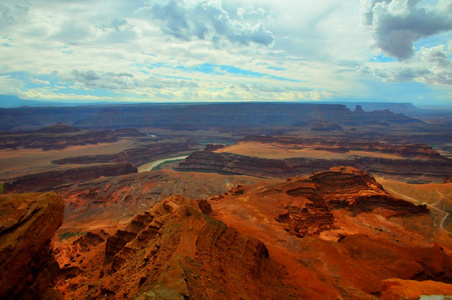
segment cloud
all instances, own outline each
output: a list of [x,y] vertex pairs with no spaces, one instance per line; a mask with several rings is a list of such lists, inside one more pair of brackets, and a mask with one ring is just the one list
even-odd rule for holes
[[11,26],[18,24],[24,21],[29,10],[27,6],[22,3],[18,1],[10,0],[4,0],[0,5],[0,30],[5,30]]
[[442,13],[439,9],[418,8],[419,0],[363,0],[362,5],[363,23],[371,29],[373,39],[376,47],[380,48],[387,55],[398,58],[400,60],[406,60],[414,55],[413,44],[421,38],[429,37],[440,32],[452,30],[452,18],[446,13]]
[[417,52],[413,58],[402,62],[384,63],[372,63],[365,66],[360,69],[360,72],[373,75],[389,82],[404,82],[413,81],[431,84],[452,85],[452,61],[448,55],[448,51],[445,45],[439,45],[439,46],[428,48],[423,47]]
[[48,80],[44,80],[32,78],[31,77],[30,82],[40,85],[50,85],[50,82]]
[[193,3],[189,3],[185,1],[168,0],[164,1],[150,1],[149,6],[139,11],[149,13],[152,20],[158,21],[162,31],[179,39],[188,41],[197,38],[203,40],[209,40],[213,42],[218,46],[222,39],[235,43],[245,45],[252,43],[260,44],[266,46],[271,46],[274,42],[274,37],[272,32],[266,29],[262,23],[251,24],[247,23],[243,20],[246,15],[246,11],[241,11],[240,20],[233,20],[225,9],[223,9],[221,1],[207,0]]
[[82,71],[75,69],[68,74],[64,75],[62,79],[70,84],[74,84],[73,88],[96,89],[123,90],[158,89],[189,89],[198,87],[198,84],[194,82],[182,80],[166,79],[152,76],[145,78],[137,78],[132,74],[123,72],[119,73],[109,72],[96,72],[92,70]]

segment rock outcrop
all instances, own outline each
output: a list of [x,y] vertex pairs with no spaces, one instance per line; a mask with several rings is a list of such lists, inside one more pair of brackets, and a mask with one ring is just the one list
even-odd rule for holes
[[415,205],[410,202],[400,199],[396,199],[386,192],[380,184],[372,177],[367,173],[351,167],[334,167],[327,171],[317,173],[311,176],[310,180],[314,183],[319,194],[321,194],[330,208],[333,209],[345,208],[351,210],[355,213],[368,212],[375,210],[376,208],[388,210],[388,216],[401,216],[405,215],[410,216],[418,214],[427,214],[429,211],[425,205]]
[[87,181],[103,176],[117,176],[125,174],[136,173],[138,170],[129,163],[110,163],[106,164],[98,164],[86,166],[70,168],[65,168],[49,171],[34,173],[27,175],[23,175],[19,177],[8,180],[3,184],[5,193],[22,192],[30,192],[49,191],[61,185],[70,184],[70,185]]
[[280,269],[270,258],[267,248],[262,242],[240,233],[203,213],[208,203],[185,199],[179,196],[174,196],[163,201],[151,209],[134,217],[132,221],[122,230],[118,230],[116,234],[108,238],[103,251],[98,254],[104,256],[103,264],[92,264],[88,259],[83,262],[84,273],[72,282],[61,282],[59,288],[65,292],[65,297],[76,298],[81,296],[95,298],[109,296],[119,299],[127,298],[146,299],[150,298],[165,299],[235,299],[243,298],[254,299],[267,299],[296,297],[296,292],[289,286],[284,285],[281,279],[282,274]]
[[408,300],[427,299],[445,299],[444,296],[452,297],[452,284],[447,284],[442,282],[438,282],[430,280],[424,281],[404,280],[395,278],[393,279],[387,279],[382,281],[381,286],[381,300],[395,300],[404,299]]
[[282,223],[287,223],[289,227],[289,232],[300,237],[308,235],[318,234],[323,231],[336,228],[334,217],[331,211],[337,209],[345,209],[351,211],[355,214],[374,211],[387,217],[420,215],[430,213],[425,205],[415,205],[410,202],[392,197],[375,179],[368,174],[351,167],[336,167],[326,171],[316,173],[308,178],[300,177],[291,179],[284,183],[269,187],[260,193],[264,195],[272,191],[279,191],[296,199],[283,204],[288,213],[280,215],[277,220]]
[[21,194],[0,195],[0,299],[41,299],[45,293],[52,294],[48,289],[58,271],[58,266],[50,253],[51,247],[50,241],[58,227],[62,224],[64,207],[62,199],[54,193],[41,194],[37,193]]

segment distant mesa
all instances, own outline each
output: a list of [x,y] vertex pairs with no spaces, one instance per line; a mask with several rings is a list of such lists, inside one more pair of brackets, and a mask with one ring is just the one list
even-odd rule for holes
[[36,132],[40,133],[57,134],[69,133],[78,132],[80,131],[80,129],[76,127],[62,123],[58,123],[55,125],[53,125],[42,128],[36,131]]
[[225,148],[226,146],[225,144],[213,143],[208,143],[205,147],[204,151],[208,151],[213,152],[217,150]]
[[366,111],[363,110],[361,105],[356,105],[356,107],[354,111],[356,113],[363,113]]

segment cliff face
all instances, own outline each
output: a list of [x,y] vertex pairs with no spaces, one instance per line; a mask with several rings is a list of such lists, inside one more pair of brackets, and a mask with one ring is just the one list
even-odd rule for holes
[[204,151],[199,151],[193,153],[178,165],[178,170],[185,171],[212,172],[227,174],[238,174],[262,177],[284,178],[317,172],[337,166],[344,165],[351,166],[371,173],[395,177],[400,176],[414,180],[420,178],[420,180],[442,180],[446,177],[452,174],[452,160],[442,159],[421,160],[403,159],[393,159],[373,157],[359,157],[352,159],[328,159],[306,158],[273,159],[269,159],[226,153],[219,153]]
[[394,145],[372,140],[352,140],[330,137],[326,139],[324,138],[305,138],[281,136],[247,136],[240,142],[256,142],[264,144],[271,144],[275,143],[281,145],[281,148],[288,149],[297,149],[310,148],[316,150],[322,150],[332,152],[346,153],[352,151],[363,151],[386,154],[391,154],[406,158],[439,159],[446,159],[431,147],[425,144],[420,143],[414,144],[407,143],[398,145]]
[[53,193],[41,194],[34,193],[30,194],[20,194],[0,195],[0,299],[39,299],[46,293],[48,288],[58,271],[58,266],[50,253],[51,247],[50,240],[63,221],[64,204],[60,197]]
[[116,176],[125,174],[136,173],[137,169],[128,163],[112,163],[108,164],[102,164],[92,165],[75,168],[65,168],[57,170],[35,173],[18,177],[10,180],[4,183],[4,193],[21,192],[49,191],[63,184],[74,184],[91,180],[103,176]]
[[167,141],[151,143],[137,147],[125,150],[119,153],[111,155],[98,155],[84,156],[70,157],[53,161],[54,164],[64,165],[65,164],[83,164],[102,163],[113,162],[130,163],[134,166],[139,166],[146,163],[166,157],[173,154],[185,151],[191,151],[199,148],[195,142],[190,140],[182,140],[178,141]]
[[158,298],[169,299],[236,299],[240,297],[254,299],[289,298],[295,294],[282,283],[280,270],[270,259],[266,246],[260,241],[242,234],[207,215],[211,209],[208,203],[185,199],[179,196],[174,196],[163,201],[151,209],[134,217],[126,227],[107,239],[104,247],[98,246],[97,260],[103,256],[103,264],[93,264],[88,257],[85,261],[81,256],[83,273],[79,280],[73,282],[61,281],[60,289],[66,291],[65,297],[76,298],[82,296],[96,298],[107,295],[118,299],[134,297],[138,299]]
[[308,235],[318,234],[324,231],[337,228],[332,211],[338,209],[345,209],[357,214],[376,211],[385,217],[423,215],[430,213],[426,206],[416,205],[401,199],[397,199],[388,194],[376,180],[366,173],[351,167],[336,167],[326,171],[317,173],[307,178],[293,178],[284,183],[266,189],[260,194],[265,195],[276,190],[295,199],[286,200],[282,203],[287,212],[276,219],[280,222],[288,224],[290,233],[300,237]]
[[59,149],[63,149],[70,146],[79,145],[84,145],[102,143],[112,143],[118,141],[118,136],[109,130],[81,130],[75,127],[59,123],[59,124],[43,128],[36,131],[26,132],[0,134],[0,149],[9,148],[17,149],[18,148],[40,148],[44,150]]

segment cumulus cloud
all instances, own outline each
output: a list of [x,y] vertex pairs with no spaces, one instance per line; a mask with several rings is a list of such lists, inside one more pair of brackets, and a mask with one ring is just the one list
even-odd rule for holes
[[364,24],[370,28],[372,32],[372,36],[376,47],[380,48],[387,55],[403,60],[410,58],[414,55],[413,43],[422,38],[428,37],[443,31],[452,30],[452,19],[449,14],[436,10],[430,10],[426,8],[418,7],[420,0],[364,0],[362,3],[362,14]]
[[[234,43],[245,45],[252,43],[268,46],[272,45],[274,41],[274,37],[272,32],[266,29],[262,23],[250,24],[243,21],[244,17],[249,11],[242,10],[240,16],[241,20],[236,20],[232,19],[227,11],[222,6],[222,1],[206,0],[194,3],[189,3],[185,1],[168,0],[164,1],[150,1],[147,6],[139,11],[149,13],[151,18],[159,22],[162,31],[177,38],[184,40],[191,40],[195,37],[202,40],[211,40],[217,44],[222,38]],[[258,10],[256,12],[263,12]]]
[[379,77],[386,81],[393,82],[399,82],[414,81],[432,84],[452,85],[452,61],[448,56],[448,52],[445,45],[441,45],[431,48],[426,48],[422,47],[420,51],[417,52],[414,57],[403,62],[387,63],[374,63],[366,65],[359,70],[363,73],[370,74]]

